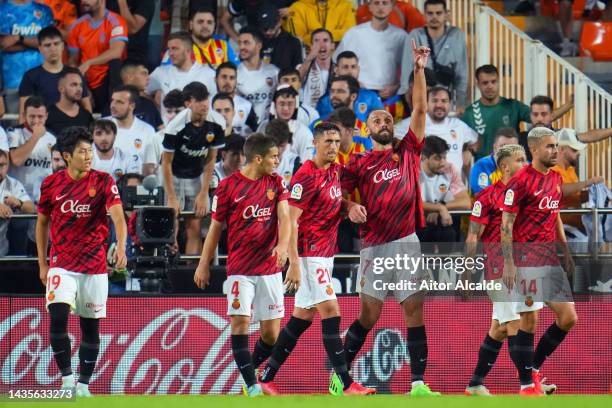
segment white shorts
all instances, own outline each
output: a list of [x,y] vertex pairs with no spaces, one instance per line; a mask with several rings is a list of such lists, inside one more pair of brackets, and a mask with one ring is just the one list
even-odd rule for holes
[[515,303],[515,312],[519,313],[539,310],[543,308],[545,302],[571,302],[573,299],[571,289],[565,272],[561,266],[543,266],[539,267],[523,267],[517,268],[518,279],[513,292]]
[[492,319],[497,320],[500,324],[504,324],[510,321],[520,320],[520,315],[515,310],[516,306],[514,301],[512,301],[512,291],[508,290],[501,279],[495,281],[502,284],[502,290],[491,290],[487,292],[492,302]]
[[[362,249],[360,253],[360,264],[356,288],[358,293],[362,293],[384,302],[384,300],[391,291],[399,304],[409,297],[420,292],[419,288],[422,280],[427,277],[427,272],[421,269],[413,270],[392,268],[388,269],[379,263],[381,258],[395,258],[398,254],[403,257],[405,253],[410,257],[421,257],[420,243],[416,234],[414,233],[394,241]],[[400,289],[389,289],[390,284],[401,284]],[[409,282],[413,282],[413,289],[408,288]]]
[[175,193],[178,200],[181,211],[191,211],[194,209],[195,199],[201,190],[202,184],[201,177],[186,179],[173,177],[173,181]]
[[108,295],[108,274],[102,274],[89,275],[81,273],[71,272],[61,268],[54,267],[49,269],[46,290],[46,306],[56,303],[66,303],[70,306],[74,314],[86,318],[102,318],[106,317],[106,307]]
[[232,315],[252,316],[252,321],[256,322],[264,320],[270,320],[284,318],[284,290],[281,272],[275,274],[259,276],[231,275],[227,279],[225,288],[227,296],[228,306],[228,315]]
[[336,299],[335,292],[333,286],[332,277],[334,257],[300,257],[301,280],[301,284],[295,295],[295,306],[306,309],[312,308],[322,302]]

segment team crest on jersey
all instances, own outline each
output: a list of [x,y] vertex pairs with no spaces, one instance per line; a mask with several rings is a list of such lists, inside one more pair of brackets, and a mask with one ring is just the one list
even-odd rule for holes
[[331,285],[327,285],[326,288],[326,293],[328,296],[332,296],[334,293],[334,291]]
[[508,115],[504,115],[502,118],[502,120],[505,126],[510,126],[510,120]]
[[482,208],[480,201],[476,201],[474,204],[473,208],[472,215],[476,217],[480,217]]
[[291,198],[294,199],[301,199],[303,188],[301,184],[297,183],[293,186],[291,193]]
[[283,175],[283,178],[287,186],[290,182],[291,178],[292,175],[290,171],[285,171]]
[[52,301],[56,298],[55,297],[54,291],[50,291],[47,297],[48,301]]
[[399,160],[399,155],[397,153],[393,153],[392,156],[392,160],[398,162]]
[[455,130],[451,130],[450,133],[450,134],[453,139],[457,139],[458,138],[457,134]]
[[89,198],[90,197],[92,198],[95,197],[96,193],[96,191],[94,187],[90,187],[88,191]]
[[263,59],[263,63],[268,64],[270,63],[271,59],[270,55],[266,54],[267,55],[264,55]]
[[47,146],[49,151],[51,152],[53,146],[50,142]]
[[209,131],[206,136],[206,140],[210,143],[214,140],[215,136],[214,132],[210,131]]
[[267,194],[267,197],[270,201],[274,199],[275,196],[275,192],[271,189],[267,189],[266,196]]
[[506,193],[504,201],[504,205],[513,205],[514,193],[512,189],[508,189]]
[[478,181],[478,185],[483,188],[488,186],[489,182],[489,176],[484,172],[483,172],[479,174]]
[[245,115],[245,111],[243,110],[239,110],[238,113],[238,115],[241,120],[244,119]]
[[38,10],[36,10],[35,12],[34,10],[34,15],[36,19],[41,19],[42,15],[42,11]]
[[233,302],[232,303],[232,308],[237,310],[238,309],[239,309],[241,304],[240,303],[239,299],[238,298],[234,298]]
[[224,53],[223,49],[219,48],[218,47],[215,51],[215,53],[218,57],[222,57]]
[[448,188],[446,184],[440,184],[439,187],[439,192],[442,193],[446,193],[448,190]]
[[123,171],[121,169],[117,169],[114,171],[114,175],[118,178],[123,176]]
[[367,104],[362,102],[358,104],[358,110],[361,114],[365,114],[365,113],[367,109]]
[[274,82],[272,78],[271,77],[267,77],[266,80],[266,84],[270,87],[272,87]]
[[138,138],[134,140],[134,144],[137,149],[140,149],[142,146],[142,139],[138,139]]

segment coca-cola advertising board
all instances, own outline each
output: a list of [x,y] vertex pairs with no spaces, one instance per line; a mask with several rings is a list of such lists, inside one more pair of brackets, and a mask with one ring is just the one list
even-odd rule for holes
[[[101,324],[101,342],[98,362],[91,384],[92,392],[100,394],[227,394],[240,392],[242,383],[231,353],[229,319],[226,315],[226,300],[222,297],[118,297],[109,299],[108,316]],[[433,389],[446,393],[461,393],[471,377],[480,344],[487,332],[490,322],[490,304],[484,297],[465,301],[448,298],[434,298],[426,302],[425,315],[429,349],[428,366],[425,379]],[[31,297],[1,297],[0,302],[0,393],[7,393],[9,389],[49,389],[59,387],[60,378],[48,340],[49,319],[44,307],[44,299]],[[577,302],[578,324],[543,367],[543,374],[564,393],[609,393],[611,384],[612,308],[607,295],[596,302]],[[386,303],[379,322],[371,332],[353,367],[354,378],[385,393],[406,393],[410,386],[410,370],[406,342],[406,330],[398,305],[391,300]],[[276,378],[280,391],[288,393],[326,393],[330,369],[322,345],[320,323],[318,319],[303,336]],[[491,391],[497,393],[515,393],[518,387],[516,372],[504,347],[486,382]],[[359,313],[359,299],[355,296],[341,296],[339,300],[342,313],[342,336]],[[78,318],[72,317],[68,329],[73,343],[73,369],[78,368],[77,343],[80,338]],[[553,320],[551,312],[546,309],[541,313],[536,341]],[[251,347],[258,337],[258,325],[251,325]],[[285,300],[286,311],[293,310],[293,297]]]

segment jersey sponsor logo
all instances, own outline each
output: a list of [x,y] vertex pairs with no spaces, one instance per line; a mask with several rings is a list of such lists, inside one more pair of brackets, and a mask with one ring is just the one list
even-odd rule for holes
[[43,159],[37,159],[29,158],[25,161],[24,166],[29,166],[38,167],[42,168],[47,169],[51,167],[51,162],[45,158]]
[[472,216],[479,217],[481,216],[482,206],[483,205],[479,202],[481,201],[475,201],[472,212]]
[[293,199],[297,199],[297,200],[301,199],[303,188],[301,184],[298,183],[294,185],[291,192],[291,198]]
[[206,136],[206,141],[207,139],[208,143],[212,143],[215,137],[215,136],[214,132],[210,131],[209,131]]
[[271,93],[252,93],[254,94],[249,94],[244,97],[249,101],[252,102],[264,101],[271,98]]
[[484,172],[483,172],[479,174],[478,179],[478,185],[483,188],[487,187],[489,184],[489,176]]
[[542,210],[547,209],[554,210],[559,208],[559,200],[554,200],[549,196],[544,196],[540,201],[538,207]]
[[213,198],[211,206],[211,212],[216,212],[218,199],[217,195],[216,194]]
[[378,184],[382,181],[389,181],[395,178],[400,176],[400,170],[397,168],[391,170],[387,169],[380,170],[376,172],[373,178],[374,183]]
[[31,25],[25,26],[13,25],[11,33],[13,35],[19,36],[20,35],[27,37],[28,36],[36,36],[41,29],[40,25],[35,24],[37,23],[32,23]]
[[267,189],[267,190],[266,194],[268,199],[271,201],[273,200],[275,196],[275,192],[271,189]]
[[343,196],[340,188],[336,186],[331,186],[330,191],[329,189],[330,197],[334,200]]
[[179,150],[186,155],[192,157],[206,157],[208,152],[208,148],[206,147],[201,148],[203,149],[197,150],[189,149],[186,145],[182,144]]
[[79,204],[79,200],[68,200],[63,202],[60,208],[61,212],[65,214],[70,213],[75,214],[79,217],[84,216],[91,213],[89,204]]
[[505,205],[513,205],[514,196],[514,192],[512,189],[508,189],[505,195],[504,204]]
[[268,219],[272,215],[272,211],[271,207],[260,208],[258,204],[256,205],[251,205],[245,208],[243,214],[243,218],[246,219],[254,218],[259,221],[264,221]]

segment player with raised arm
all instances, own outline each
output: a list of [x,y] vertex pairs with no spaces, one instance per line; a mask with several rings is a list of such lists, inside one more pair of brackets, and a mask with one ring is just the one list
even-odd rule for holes
[[[76,396],[91,396],[88,385],[96,364],[100,344],[99,329],[99,319],[105,318],[108,287],[106,242],[109,236],[107,210],[116,230],[117,246],[114,255],[114,268],[125,268],[127,260],[125,249],[126,245],[127,229],[118,189],[111,175],[91,169],[93,157],[92,137],[87,129],[80,127],[69,127],[62,132],[57,141],[58,148],[68,167],[49,176],[42,182],[36,229],[36,240],[41,281],[46,287],[46,304],[50,317],[50,341],[54,357],[62,376],[62,389],[75,389],[74,378],[71,367],[71,345],[67,330],[68,320],[71,308],[79,316],[82,337],[79,349],[80,368],[78,381],[76,385]],[[47,245],[50,236],[51,241],[50,262],[47,262]]]
[[[392,268],[374,272],[373,263],[377,258],[394,258],[400,252],[416,257],[422,256],[416,232],[417,227],[423,228],[425,223],[419,185],[420,157],[424,142],[424,132],[427,109],[426,88],[424,71],[430,50],[425,47],[416,48],[414,41],[412,45],[414,64],[413,112],[409,130],[402,140],[394,140],[393,116],[385,110],[376,110],[370,113],[367,122],[367,128],[373,142],[373,149],[366,153],[353,156],[343,171],[341,179],[343,192],[351,192],[358,187],[363,207],[354,206],[348,211],[351,221],[363,223],[360,231],[362,243],[357,289],[360,293],[361,305],[359,318],[353,322],[346,335],[344,345],[347,363],[350,366],[365,341],[368,333],[379,319],[389,284],[409,281],[416,283],[416,290],[393,290],[393,294],[401,306],[407,326],[408,348],[410,359],[412,383],[411,396],[431,396],[440,394],[431,391],[423,380],[428,354],[426,334],[423,317],[423,305],[424,293],[418,289],[424,271]],[[331,388],[341,389],[342,381],[333,374]]]
[[[284,315],[284,292],[281,269],[286,265],[290,232],[289,209],[287,204],[288,192],[283,185],[281,177],[273,172],[279,163],[278,148],[274,140],[261,134],[253,134],[246,140],[244,148],[247,164],[240,170],[222,180],[216,190],[211,207],[212,219],[194,279],[197,286],[203,288],[209,283],[210,275],[209,266],[219,241],[224,222],[228,231],[227,286],[228,314],[231,318],[231,340],[233,356],[245,383],[247,397],[263,396],[262,390],[256,379],[254,362],[263,362],[270,354],[280,331],[280,322]],[[259,321],[261,337],[252,356],[249,350],[249,329],[252,316],[254,322]],[[299,276],[288,274],[284,283],[290,291],[299,286]]]
[[296,345],[299,338],[310,326],[317,311],[321,317],[323,345],[334,370],[342,380],[344,386],[339,395],[360,395],[375,394],[374,389],[364,387],[352,379],[348,371],[344,355],[343,345],[340,336],[340,310],[333,287],[332,278],[334,255],[337,251],[337,242],[338,227],[341,220],[341,208],[359,205],[343,200],[340,181],[342,167],[335,162],[340,142],[340,129],[330,122],[323,122],[314,128],[314,145],[317,153],[312,160],[307,160],[291,179],[291,193],[289,199],[289,211],[291,222],[291,237],[289,245],[289,257],[290,265],[287,276],[301,276],[295,299],[295,307],[291,318],[279,336],[266,367],[262,372],[260,383],[265,394],[278,395],[278,390],[273,381],[278,371]]
[[[576,322],[577,317],[568,280],[564,274],[572,276],[575,266],[567,242],[559,212],[559,203],[562,197],[561,176],[551,168],[557,163],[558,145],[554,132],[548,128],[536,127],[528,133],[528,145],[534,160],[518,172],[508,183],[502,207],[501,241],[504,259],[503,281],[510,289],[514,288],[515,312],[520,314],[520,327],[510,351],[511,358],[518,370],[521,386],[520,395],[531,396],[544,396],[539,370],[543,362],[559,345]],[[533,346],[539,310],[543,308],[544,301],[555,314],[556,320],[547,330],[540,341],[535,352]],[[557,256],[557,244],[563,249],[565,273]]]
[[[500,245],[501,207],[507,184],[514,174],[526,165],[526,155],[523,147],[515,144],[502,146],[495,155],[495,162],[502,175],[502,179],[478,193],[475,198],[467,238],[466,236],[467,255],[472,258],[475,254],[477,241],[482,241],[486,256],[484,279],[501,281],[503,270],[503,258]],[[508,339],[509,348],[513,345],[514,339],[517,333],[519,316],[514,310],[514,306],[507,294],[508,289],[504,287],[499,291],[490,291],[489,295],[493,303],[493,308],[491,325],[488,333],[480,347],[477,364],[469,384],[464,393],[470,396],[488,396],[492,395],[484,385],[484,379],[496,361],[504,340]]]

